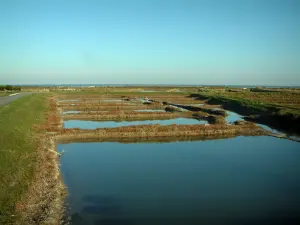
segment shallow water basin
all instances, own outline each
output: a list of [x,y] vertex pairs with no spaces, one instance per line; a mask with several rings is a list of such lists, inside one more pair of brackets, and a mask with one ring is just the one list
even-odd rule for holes
[[57,102],[78,102],[81,100],[75,99],[68,99],[64,100],[57,100]]
[[237,113],[231,111],[227,111],[226,109],[226,111],[228,115],[229,116],[225,117],[226,122],[231,123],[236,122],[234,121],[244,120],[243,116]]
[[137,112],[167,112],[165,110],[161,109],[143,109],[139,110],[134,110]]
[[238,138],[204,141],[161,143],[118,143],[114,142],[58,144],[58,151],[64,152],[60,158],[62,176],[67,187],[69,195],[67,201],[70,210],[71,224],[82,225],[110,224],[131,225],[154,225],[241,224],[253,224],[257,225],[276,224],[295,224],[300,217],[300,158],[299,143],[272,137],[236,137]]
[[64,128],[75,128],[88,129],[105,128],[109,128],[126,126],[143,125],[158,124],[162,125],[183,124],[191,125],[194,124],[208,124],[208,122],[204,120],[199,120],[191,118],[174,118],[176,119],[156,120],[151,120],[131,121],[97,121],[77,120],[67,120],[63,122],[64,124]]
[[69,111],[65,111],[61,113],[64,115],[69,114],[77,114],[81,112],[82,111],[70,110]]

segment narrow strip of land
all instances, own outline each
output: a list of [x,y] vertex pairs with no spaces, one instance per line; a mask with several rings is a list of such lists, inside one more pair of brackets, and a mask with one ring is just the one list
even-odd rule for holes
[[14,101],[7,107],[0,108],[0,163],[1,167],[0,172],[0,224],[15,224],[16,217],[16,211],[18,204],[23,198],[28,191],[28,189],[34,176],[38,158],[37,151],[37,129],[32,129],[35,124],[40,124],[44,121],[46,106],[46,96],[42,94],[31,95],[31,93],[25,93],[20,96],[27,95],[27,96]]

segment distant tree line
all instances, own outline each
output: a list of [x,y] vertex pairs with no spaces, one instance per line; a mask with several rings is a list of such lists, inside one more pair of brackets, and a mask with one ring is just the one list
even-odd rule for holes
[[0,91],[21,91],[21,87],[19,86],[5,85],[0,85]]

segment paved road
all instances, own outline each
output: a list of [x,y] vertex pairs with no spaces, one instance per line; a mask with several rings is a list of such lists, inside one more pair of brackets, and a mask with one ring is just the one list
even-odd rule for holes
[[23,92],[16,95],[10,96],[8,96],[0,97],[0,106],[3,106],[8,104],[13,101],[22,97],[27,96],[33,94],[30,92]]

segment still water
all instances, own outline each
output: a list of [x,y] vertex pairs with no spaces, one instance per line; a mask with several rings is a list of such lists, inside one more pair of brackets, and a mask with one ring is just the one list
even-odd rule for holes
[[68,99],[64,100],[59,100],[56,102],[78,102],[81,100],[77,99]]
[[74,110],[68,110],[70,111],[66,111],[62,112],[63,115],[70,114],[76,114],[80,113],[80,111]]
[[126,144],[113,142],[58,144],[58,151],[65,151],[61,158],[61,169],[64,181],[68,188],[69,194],[67,201],[71,209],[72,224],[81,225],[129,225],[160,225],[237,224],[286,224],[297,224],[300,218],[300,144],[289,140],[263,137],[239,137],[230,139],[203,141],[163,143],[142,143]]
[[242,115],[239,114],[231,111],[226,110],[227,114],[228,114],[225,118],[226,122],[231,123],[232,123],[239,120],[244,120]]
[[134,110],[137,112],[167,112],[163,109],[141,109],[139,110]]
[[[237,113],[230,111],[226,110],[226,111],[228,115],[225,119],[227,123],[234,123],[235,121],[244,120],[244,116],[241,115]],[[262,124],[256,123],[257,126],[259,126],[268,131],[270,131],[277,134],[281,134],[283,133],[279,131],[266,125]]]
[[[233,123],[240,120],[244,120],[244,116],[241,115],[237,113],[231,111],[225,110],[227,113],[228,114],[225,118],[226,122],[229,123]],[[257,123],[255,124],[258,126],[259,126],[268,131],[270,131],[277,134],[281,134],[283,133],[279,131],[266,125],[261,124]],[[220,109],[218,108],[217,108],[218,110]]]
[[76,128],[87,129],[106,128],[118,127],[127,126],[140,125],[159,124],[163,125],[180,124],[185,124],[189,125],[194,124],[207,124],[208,122],[204,120],[200,120],[189,118],[174,118],[176,119],[156,120],[151,120],[131,121],[119,121],[121,122],[115,121],[97,121],[77,120],[67,120],[63,122],[64,126],[64,128]]

